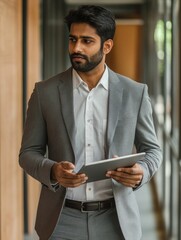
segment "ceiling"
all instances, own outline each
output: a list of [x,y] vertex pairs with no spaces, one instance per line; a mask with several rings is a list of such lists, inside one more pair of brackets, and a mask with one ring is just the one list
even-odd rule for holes
[[144,2],[144,0],[66,0],[64,1],[68,4],[74,4],[72,5],[79,4],[110,4],[108,5],[112,4],[110,5],[119,4],[139,4]]

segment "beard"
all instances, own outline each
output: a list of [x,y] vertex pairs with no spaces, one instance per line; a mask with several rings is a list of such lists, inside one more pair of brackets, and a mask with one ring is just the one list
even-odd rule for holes
[[[68,55],[70,56],[70,60],[73,68],[77,71],[82,72],[88,72],[95,68],[102,60],[103,58],[103,53],[101,48],[98,52],[90,57],[87,56],[79,53],[75,53]],[[80,61],[74,61],[74,59],[75,57],[80,58],[84,60],[84,62]]]

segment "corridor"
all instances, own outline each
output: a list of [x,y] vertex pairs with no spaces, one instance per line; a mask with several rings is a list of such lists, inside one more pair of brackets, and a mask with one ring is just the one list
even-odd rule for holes
[[[106,57],[106,64],[110,69],[135,81],[147,85],[152,106],[154,123],[159,143],[163,153],[163,162],[161,168],[151,182],[135,192],[140,210],[143,233],[143,240],[181,240],[181,103],[181,0],[44,0],[0,0],[0,177],[0,240],[36,240],[35,233],[32,236],[40,191],[40,184],[21,169],[18,161],[28,102],[34,87],[35,83],[46,80],[52,76],[64,71],[71,66],[68,51],[68,31],[63,19],[69,10],[85,4],[95,4],[106,8],[114,14],[116,21],[116,31],[114,39],[114,46],[111,51]],[[11,222],[11,231],[8,229]]]

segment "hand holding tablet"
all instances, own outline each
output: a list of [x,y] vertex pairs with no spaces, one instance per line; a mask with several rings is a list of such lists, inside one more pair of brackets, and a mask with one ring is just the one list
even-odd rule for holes
[[101,180],[108,179],[106,176],[107,171],[114,170],[118,169],[116,168],[126,167],[130,167],[132,166],[139,161],[143,161],[146,154],[144,153],[136,153],[138,154],[133,154],[125,156],[108,159],[95,162],[84,165],[79,171],[78,173],[85,173],[88,177],[87,183],[88,182],[98,181]]

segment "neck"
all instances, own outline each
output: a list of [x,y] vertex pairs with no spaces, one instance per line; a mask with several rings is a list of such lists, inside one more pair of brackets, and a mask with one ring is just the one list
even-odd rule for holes
[[78,72],[79,75],[84,82],[87,83],[88,86],[90,90],[95,87],[96,87],[97,84],[101,78],[104,72],[105,68],[105,66],[103,65],[99,66],[97,66],[97,67],[88,72]]

